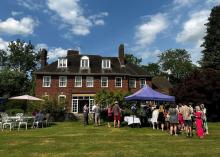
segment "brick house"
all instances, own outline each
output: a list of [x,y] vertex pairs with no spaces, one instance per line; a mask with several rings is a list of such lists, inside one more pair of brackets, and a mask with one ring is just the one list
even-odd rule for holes
[[142,87],[147,83],[151,86],[151,82],[152,78],[146,74],[144,70],[135,65],[126,63],[125,59],[124,50],[124,45],[119,45],[118,57],[103,57],[99,55],[80,55],[79,51],[71,50],[67,50],[67,57],[58,58],[58,60],[48,65],[47,64],[47,51],[44,49],[42,50],[40,55],[41,63],[41,69],[35,72],[36,78],[36,86],[35,93],[37,97],[57,97],[59,102],[59,99],[65,98],[68,103],[66,108],[68,112],[78,113],[82,112],[82,109],[85,103],[89,104],[89,108],[91,109],[94,103],[94,99],[95,93],[103,89],[110,91],[114,91],[119,90],[125,92],[129,91],[132,93],[138,90]]

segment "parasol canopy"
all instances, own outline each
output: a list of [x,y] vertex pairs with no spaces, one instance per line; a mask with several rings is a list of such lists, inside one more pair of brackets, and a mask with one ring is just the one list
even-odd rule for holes
[[150,87],[147,85],[145,85],[145,86],[133,94],[129,96],[125,97],[125,99],[126,101],[135,100],[152,101],[166,101],[173,102],[175,101],[175,97],[173,96],[166,95],[162,93],[158,92],[154,90]]
[[44,101],[44,100],[39,98],[28,95],[21,95],[23,96],[19,96],[8,98],[11,100],[26,100],[39,101]]

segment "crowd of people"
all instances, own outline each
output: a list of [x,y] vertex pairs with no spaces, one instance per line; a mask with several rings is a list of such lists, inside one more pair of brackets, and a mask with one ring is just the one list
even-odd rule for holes
[[[154,129],[161,129],[163,132],[165,127],[168,130],[170,135],[173,135],[178,136],[178,134],[185,132],[186,136],[188,137],[192,137],[193,135],[193,128],[197,129],[196,130],[196,134],[199,138],[203,138],[205,134],[208,134],[208,129],[206,113],[206,109],[203,104],[199,104],[197,105],[193,108],[191,103],[186,104],[188,103],[181,104],[181,103],[177,105],[174,104],[168,105],[165,107],[165,105],[153,105],[151,106],[142,104],[141,106],[146,112],[146,116],[142,115],[139,117],[142,119],[148,119],[148,123],[149,121]],[[141,120],[143,125],[145,120]]]
[[[206,109],[203,104],[198,104],[193,108],[191,103],[186,103],[175,105],[177,104],[163,105],[156,105],[152,102],[148,102],[146,103],[140,103],[140,111],[137,115],[137,109],[136,104],[133,104],[131,108],[131,114],[140,117],[141,125],[143,127],[148,126],[152,126],[153,129],[160,129],[163,131],[166,129],[170,135],[179,136],[177,135],[181,133],[185,133],[187,137],[193,137],[193,130],[195,127],[196,134],[199,138],[203,138],[205,134],[208,134],[208,129],[206,113]],[[122,113],[123,115],[123,110],[119,106],[118,101],[114,101],[114,105],[108,105],[105,109],[108,123],[108,127],[111,127],[111,122],[114,121],[114,127],[120,128]],[[100,120],[101,110],[100,105],[96,104],[92,107],[93,118],[94,126],[100,126],[101,118]],[[89,109],[87,104],[83,107],[84,125],[88,125],[88,121],[89,115],[88,117]]]

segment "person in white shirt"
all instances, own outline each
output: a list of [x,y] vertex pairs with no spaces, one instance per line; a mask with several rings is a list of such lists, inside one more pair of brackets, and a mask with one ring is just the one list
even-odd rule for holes
[[208,136],[209,133],[208,130],[207,117],[206,115],[207,111],[203,103],[202,105],[201,103],[200,107],[203,113],[203,119],[202,117],[203,121],[203,124],[205,132]]
[[159,113],[158,106],[155,106],[157,107],[153,110],[152,115],[151,122],[153,126],[153,129],[155,129],[155,124],[158,130],[158,117]]
[[92,107],[93,118],[93,122],[95,125],[95,110],[97,106],[95,103]]

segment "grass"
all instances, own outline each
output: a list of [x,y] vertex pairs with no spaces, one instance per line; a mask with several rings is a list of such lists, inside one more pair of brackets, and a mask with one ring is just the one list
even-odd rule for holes
[[166,157],[170,156],[175,157],[185,156],[190,157],[220,157],[220,123],[209,123],[209,130],[210,134],[203,139],[199,139],[195,136],[192,138],[186,138],[183,134],[177,137],[168,135],[166,131],[162,132],[161,130],[153,130],[150,128],[137,128],[123,127],[119,129],[117,128],[108,128],[104,125],[99,127],[95,127],[91,125],[84,127],[80,122],[66,122],[62,123],[57,123],[51,127],[36,129],[23,130],[19,132],[15,130],[10,132],[8,131],[0,132],[0,157],[63,157],[65,156],[70,157],[74,156],[87,157],[159,157],[161,156]]

